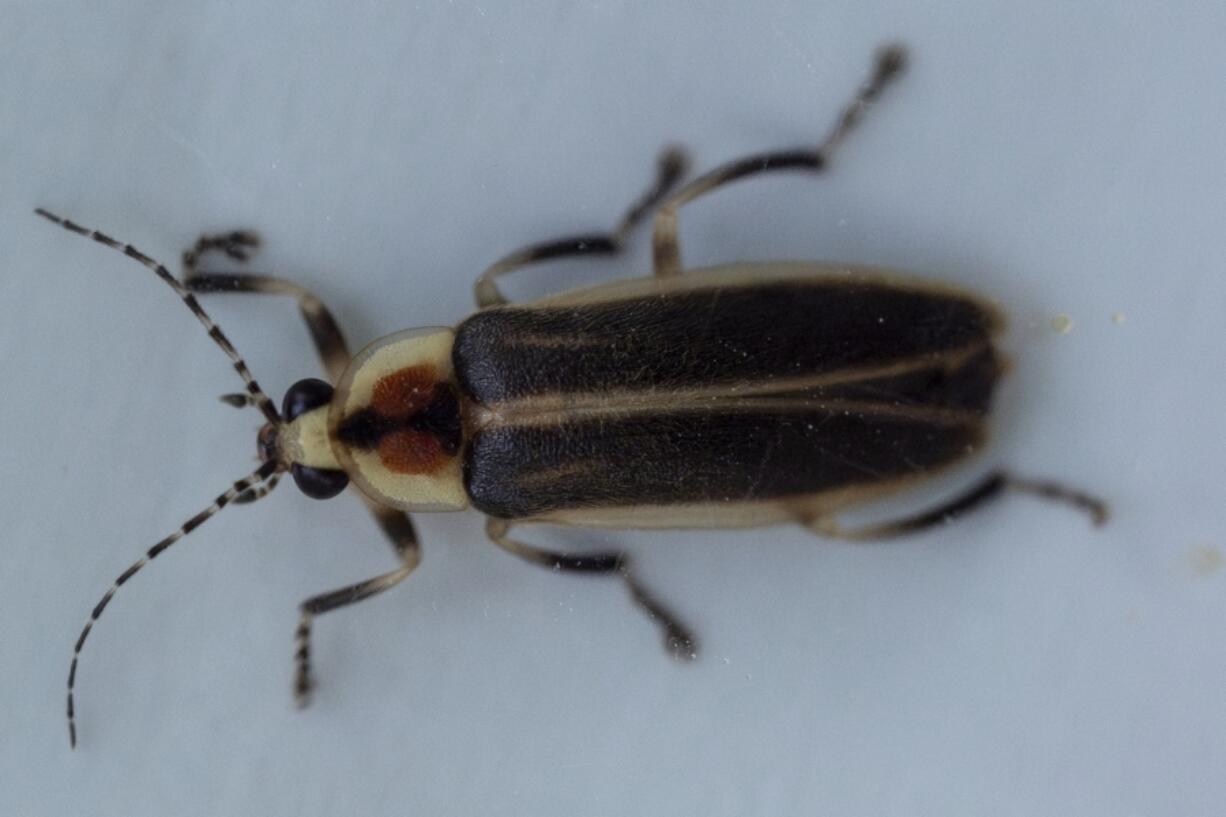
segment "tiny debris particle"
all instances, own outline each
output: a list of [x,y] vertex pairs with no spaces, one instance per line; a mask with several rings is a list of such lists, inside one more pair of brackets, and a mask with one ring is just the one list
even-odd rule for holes
[[1123,324],[1126,319],[1126,315],[1122,312],[1118,311],[1113,314],[1111,319],[1113,323],[1117,324]]
[[1188,558],[1195,573],[1200,576],[1209,576],[1214,574],[1222,567],[1223,555],[1220,549],[1210,544],[1192,549]]
[[1056,331],[1063,334],[1070,333],[1074,325],[1072,319],[1066,314],[1061,313],[1051,320],[1051,327]]

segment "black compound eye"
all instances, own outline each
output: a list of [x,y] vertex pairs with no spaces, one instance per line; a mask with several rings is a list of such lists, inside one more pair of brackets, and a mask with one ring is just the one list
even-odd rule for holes
[[282,418],[287,423],[291,422],[298,416],[306,412],[328,404],[331,400],[333,393],[333,387],[325,381],[315,378],[309,378],[298,381],[289,388],[284,396],[282,408]]
[[328,499],[335,496],[345,489],[349,481],[347,474],[343,470],[317,468],[296,463],[290,466],[291,474],[299,489],[307,496],[316,499]]

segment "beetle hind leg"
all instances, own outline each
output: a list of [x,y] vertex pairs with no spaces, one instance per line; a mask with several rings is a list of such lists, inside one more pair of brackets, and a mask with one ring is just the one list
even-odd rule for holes
[[554,570],[590,574],[616,575],[621,578],[636,605],[661,627],[666,651],[673,657],[682,660],[691,660],[697,657],[697,639],[672,611],[641,584],[633,571],[630,555],[619,551],[611,551],[581,555],[564,554],[549,551],[514,540],[507,535],[511,527],[511,522],[488,517],[486,528],[487,536],[499,547],[528,562]]
[[804,521],[805,526],[817,533],[828,537],[857,541],[890,538],[917,532],[950,522],[972,510],[983,507],[1013,491],[1030,494],[1047,500],[1061,502],[1087,513],[1095,526],[1104,525],[1110,513],[1105,502],[1090,495],[1050,481],[1038,481],[1018,478],[1003,472],[994,472],[962,493],[932,509],[902,519],[855,528],[844,528],[833,516],[827,515]]
[[678,235],[678,210],[682,205],[737,180],[768,172],[787,170],[819,172],[825,169],[832,153],[862,118],[865,112],[881,93],[905,68],[906,53],[902,46],[895,44],[881,49],[876,56],[873,71],[841,113],[825,139],[816,146],[757,154],[728,162],[691,181],[662,203],[656,215],[653,236],[653,253],[655,274],[659,276],[676,275],[682,270]]
[[481,308],[508,303],[508,299],[498,288],[494,280],[520,268],[541,262],[566,257],[593,255],[613,256],[621,252],[627,236],[644,218],[647,214],[669,194],[685,174],[688,163],[685,153],[681,148],[673,146],[665,149],[658,159],[656,177],[651,187],[630,207],[617,227],[611,232],[569,237],[530,245],[509,254],[486,269],[475,283],[474,291],[477,304]]

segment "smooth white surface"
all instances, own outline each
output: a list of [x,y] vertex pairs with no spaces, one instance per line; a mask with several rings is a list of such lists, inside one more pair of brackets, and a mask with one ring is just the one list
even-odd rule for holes
[[[1226,299],[1226,12],[1220,4],[795,2],[618,4],[578,3],[209,4],[5,2],[0,31],[0,351],[0,484],[0,814],[837,815],[1217,814],[1226,798],[1226,606],[1223,399]],[[420,517],[425,562],[401,589],[318,621],[315,646],[321,688],[310,712],[294,713],[289,695],[294,607],[304,596],[389,569],[392,555],[352,497],[316,504],[287,485],[255,507],[227,510],[126,586],[91,639],[79,673],[80,749],[70,754],[61,711],[70,647],[88,610],[120,569],[252,466],[257,416],[215,402],[240,384],[175,296],[135,264],[33,217],[39,205],[108,231],[171,263],[202,229],[257,226],[267,241],[256,266],[314,287],[335,310],[354,346],[405,326],[455,323],[470,310],[470,283],[486,264],[524,242],[611,226],[648,179],[661,144],[684,142],[701,168],[744,153],[815,140],[865,72],[873,46],[895,37],[910,44],[914,64],[820,180],[798,175],[744,185],[683,212],[686,262],[808,257],[895,266],[974,287],[1006,305],[1016,369],[1001,395],[993,462],[1100,491],[1117,513],[1100,532],[1069,511],[1020,497],[914,540],[875,548],[819,542],[797,530],[693,535],[543,534],[553,544],[629,542],[645,576],[702,632],[704,655],[695,666],[673,666],[615,583],[550,575],[493,549],[474,515]],[[293,305],[275,300],[213,298],[207,303],[272,394],[319,370]],[[647,268],[646,232],[627,261],[542,268],[511,287],[521,296]],[[1049,325],[1061,313],[1075,322],[1067,335]]]

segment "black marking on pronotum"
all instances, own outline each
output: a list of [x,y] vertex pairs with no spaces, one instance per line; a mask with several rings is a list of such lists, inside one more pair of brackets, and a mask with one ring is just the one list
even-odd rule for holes
[[388,416],[370,408],[365,408],[345,418],[337,428],[337,439],[342,443],[353,448],[368,450],[377,448],[380,441],[399,431],[422,431],[437,439],[445,453],[452,456],[459,451],[463,436],[460,408],[455,389],[450,384],[440,383],[433,386],[431,398],[422,409],[410,415],[401,417]]
[[[309,497],[330,498],[352,481],[392,545],[399,565],[390,572],[303,600],[295,630],[293,692],[301,705],[313,688],[311,637],[313,617],[381,593],[412,574],[422,554],[409,511],[477,509],[486,515],[486,535],[499,547],[531,564],[623,581],[632,601],[657,625],[668,653],[685,660],[696,656],[697,639],[679,617],[642,582],[628,553],[617,550],[581,554],[549,551],[511,537],[512,527],[532,522],[617,528],[801,526],[824,535],[853,540],[885,538],[931,528],[1013,491],[1065,502],[1103,523],[1107,506],[1096,498],[1054,483],[1020,478],[1000,470],[914,516],[851,529],[838,523],[841,511],[902,490],[963,461],[983,447],[992,398],[1006,365],[995,344],[1004,320],[992,304],[968,292],[879,270],[818,263],[752,263],[683,270],[677,230],[678,208],[735,180],[784,171],[819,173],[904,61],[901,47],[883,49],[871,74],[819,144],[738,158],[682,185],[687,162],[678,147],[664,151],[651,184],[611,231],[562,238],[522,247],[491,265],[475,283],[478,312],[454,328],[397,331],[352,356],[332,314],[315,294],[289,281],[260,274],[201,272],[196,266],[212,252],[244,262],[258,239],[247,229],[202,237],[184,255],[183,280],[130,246],[39,209],[55,223],[135,258],[171,286],[231,360],[247,391],[222,397],[233,407],[259,406],[267,421],[256,436],[260,466],[125,570],[94,608],[74,647],[69,673],[68,720],[75,745],[74,687],[79,656],[89,632],[118,589],[154,557],[232,502],[246,504],[268,494],[286,470]],[[295,297],[330,380],[302,379],[288,390],[279,416],[227,339],[198,304],[199,293],[276,294]],[[653,275],[511,306],[496,285],[500,277],[540,261],[620,253],[630,232],[654,210]]]

